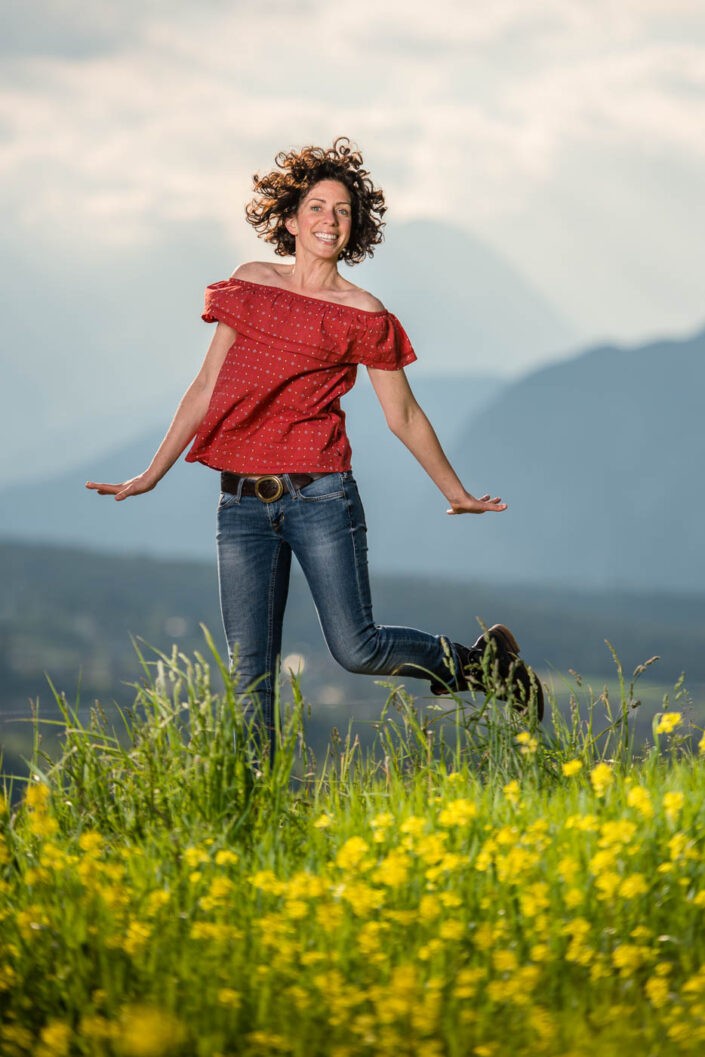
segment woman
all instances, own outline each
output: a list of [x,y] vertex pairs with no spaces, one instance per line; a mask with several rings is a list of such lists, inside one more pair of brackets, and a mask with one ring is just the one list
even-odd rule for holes
[[508,507],[499,498],[475,497],[463,487],[410,388],[403,369],[417,358],[400,323],[375,297],[340,276],[338,262],[356,263],[371,255],[382,240],[384,199],[346,138],[338,138],[330,149],[310,147],[276,155],[277,169],[254,181],[256,196],[246,210],[247,220],[281,257],[294,257],[294,263],[252,262],[239,267],[230,278],[207,287],[204,320],[218,323],[201,369],[183,397],[171,425],[150,466],[136,477],[118,484],[88,482],[87,487],[122,500],[152,490],[192,441],[186,461],[199,461],[222,472],[217,537],[221,606],[232,666],[247,701],[260,708],[265,728],[272,730],[274,694],[292,552],[299,561],[313,595],[326,642],[336,660],[350,672],[427,678],[434,693],[490,689],[519,708],[533,703],[540,719],[544,708],[540,681],[518,656],[519,647],[509,629],[497,624],[470,647],[411,628],[377,626],[373,620],[368,579],[365,518],[351,470],[351,453],[339,400],[354,384],[358,364],[365,364],[390,429],[410,450],[449,502],[448,514],[502,512]]

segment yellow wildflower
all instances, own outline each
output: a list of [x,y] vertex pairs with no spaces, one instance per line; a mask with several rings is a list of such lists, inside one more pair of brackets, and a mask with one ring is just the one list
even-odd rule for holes
[[66,1057],[69,1053],[72,1032],[70,1026],[60,1021],[51,1021],[41,1029],[40,1042],[35,1052],[36,1057]]
[[566,818],[565,829],[576,829],[582,832],[596,832],[599,828],[599,820],[596,815],[590,814],[581,815],[571,815]]
[[400,829],[401,833],[412,837],[416,837],[423,833],[426,828],[426,820],[422,817],[411,815],[401,823]]
[[260,870],[251,875],[249,878],[250,883],[255,887],[266,893],[276,896],[281,894],[285,887],[284,883],[270,870]]
[[463,900],[457,892],[446,891],[440,893],[438,897],[440,903],[445,907],[451,909],[455,909],[459,907],[463,904]]
[[595,880],[595,886],[598,896],[602,900],[610,900],[615,894],[620,886],[621,880],[620,875],[613,871],[607,871],[598,875]]
[[347,840],[339,850],[337,854],[335,862],[338,867],[344,870],[352,870],[361,868],[364,859],[369,849],[368,843],[361,837],[357,836],[353,836]]
[[134,919],[128,926],[127,932],[122,944],[122,949],[129,955],[133,955],[145,947],[151,935],[152,929],[150,925]]
[[565,904],[568,909],[575,909],[583,903],[585,898],[585,893],[582,888],[572,887],[565,892],[564,899]]
[[519,829],[515,826],[503,826],[497,831],[495,839],[497,844],[501,847],[511,847],[516,843],[519,836]]
[[370,824],[373,829],[385,830],[391,828],[394,823],[394,815],[390,812],[386,811],[378,814],[372,818]]
[[682,718],[682,714],[678,712],[667,712],[662,714],[654,729],[656,734],[671,734],[681,722]]
[[577,775],[583,769],[583,762],[579,759],[575,758],[562,764],[562,772],[564,776],[569,777]]
[[611,766],[605,763],[598,763],[590,773],[590,779],[596,796],[599,798],[603,797],[613,780],[613,774]]
[[217,997],[219,1004],[229,1008],[238,1008],[241,1003],[241,996],[236,990],[226,987],[221,987],[217,993]]
[[619,971],[621,976],[630,976],[649,960],[650,956],[650,950],[642,945],[632,944],[621,944],[613,951],[612,958],[613,964]]
[[325,829],[329,828],[332,824],[333,820],[329,814],[323,813],[316,819],[313,823],[314,828],[321,829]]
[[148,915],[153,915],[169,904],[171,897],[170,891],[163,889],[156,889],[149,894],[146,905],[146,911]]
[[398,849],[392,851],[379,864],[372,876],[375,882],[394,888],[404,884],[408,877],[410,862],[408,855],[404,850]]
[[217,851],[214,860],[216,865],[220,866],[237,864],[239,860],[239,855],[234,851],[230,849],[222,849]]
[[573,883],[580,869],[580,865],[577,859],[572,856],[565,856],[559,859],[557,866],[558,873],[562,881],[569,885]]
[[419,901],[418,917],[424,921],[434,921],[440,916],[440,910],[437,899],[434,895],[424,894]]
[[416,850],[419,857],[427,864],[432,864],[440,862],[446,853],[445,846],[449,835],[443,831],[441,831],[424,835],[418,842]]
[[628,806],[635,808],[644,818],[648,819],[653,816],[654,811],[649,790],[640,785],[635,785],[628,790],[627,799]]
[[600,838],[598,842],[600,848],[605,849],[619,849],[620,846],[631,846],[634,838],[637,832],[637,827],[635,823],[627,819],[622,818],[620,819],[608,820],[602,825],[600,833]]
[[645,992],[651,1004],[656,1008],[661,1008],[668,1002],[670,989],[668,981],[663,976],[651,976],[645,985]]
[[522,731],[517,736],[515,740],[519,746],[519,751],[524,755],[532,755],[536,753],[539,745],[538,739],[527,731]]
[[103,845],[103,837],[98,831],[88,830],[82,833],[79,839],[79,848],[88,854],[94,854],[101,850]]
[[690,859],[697,858],[697,853],[690,847],[690,843],[685,833],[679,831],[672,836],[668,842],[669,849],[671,860],[674,861],[684,857]]
[[209,862],[209,855],[202,847],[191,847],[185,848],[182,858],[187,867],[193,869],[205,863]]
[[447,941],[457,941],[461,939],[466,935],[467,929],[463,922],[456,919],[447,919],[439,925],[438,933],[440,938]]
[[305,871],[299,871],[291,877],[286,888],[287,897],[294,899],[315,899],[319,898],[325,894],[327,890],[327,883],[323,878],[304,870]]
[[444,827],[450,827],[467,825],[476,816],[478,812],[476,804],[471,800],[464,798],[461,798],[450,801],[440,812],[438,818],[439,824]]
[[489,922],[484,922],[477,927],[474,936],[474,944],[479,950],[486,951],[490,950],[495,944],[500,937],[499,932],[499,928],[495,929]]
[[520,904],[522,912],[526,918],[534,918],[541,913],[549,908],[550,904],[550,890],[548,884],[541,881],[527,885],[520,894]]
[[648,885],[643,875],[639,873],[635,873],[628,876],[623,880],[619,888],[619,895],[626,899],[637,898],[648,893]]
[[705,755],[705,733],[704,732],[698,744],[698,751],[700,755]]
[[496,971],[502,973],[513,972],[517,969],[518,963],[516,953],[510,949],[497,949],[492,954],[492,964]]
[[380,953],[383,939],[390,927],[387,922],[370,921],[363,924],[360,928],[357,935],[357,943],[360,951],[366,959],[374,959]]
[[[322,928],[332,933],[341,926],[346,916],[344,907],[340,903],[326,902],[321,902],[316,906],[315,913],[317,924]],[[318,952],[310,952],[315,953],[317,957]]]
[[186,1035],[183,1026],[177,1018],[166,1010],[144,1006],[130,1006],[124,1009],[119,1022],[115,1040],[115,1048],[120,1057],[163,1057],[176,1052],[183,1044]]
[[669,822],[674,823],[683,807],[684,799],[684,794],[678,790],[664,793],[663,800],[664,811]]
[[485,978],[485,972],[483,969],[471,967],[460,969],[455,978],[455,984],[453,993],[455,998],[460,999],[469,999],[475,996],[480,982]]
[[338,886],[337,893],[353,910],[357,916],[362,917],[369,915],[383,905],[385,897],[383,892],[370,886],[363,881],[351,880]]

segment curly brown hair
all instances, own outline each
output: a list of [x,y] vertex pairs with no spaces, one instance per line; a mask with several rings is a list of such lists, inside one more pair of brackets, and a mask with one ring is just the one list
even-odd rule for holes
[[348,137],[337,137],[331,148],[308,146],[298,151],[279,152],[274,159],[278,169],[261,176],[256,174],[253,178],[256,196],[246,207],[246,219],[264,240],[273,244],[276,255],[291,256],[295,254],[295,238],[286,228],[285,221],[295,214],[302,199],[315,184],[326,179],[336,180],[345,185],[351,196],[352,219],[350,239],[339,258],[352,265],[373,256],[375,246],[382,242],[383,216],[386,210],[383,192],[375,188],[367,170],[363,168],[362,154],[352,147]]

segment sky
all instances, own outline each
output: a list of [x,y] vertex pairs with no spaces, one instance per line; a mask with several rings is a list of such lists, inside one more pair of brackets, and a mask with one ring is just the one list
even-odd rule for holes
[[[264,253],[242,220],[253,173],[268,169],[277,151],[346,134],[357,143],[389,202],[387,241],[399,222],[431,217],[479,240],[516,271],[567,320],[579,343],[683,335],[705,324],[702,188],[705,184],[705,8],[700,0],[446,0],[414,5],[407,0],[359,0],[353,5],[325,1],[119,0],[34,0],[6,7],[0,32],[0,203],[4,216],[3,282],[22,265],[34,284],[45,281],[73,296],[90,273],[92,290],[110,287],[115,262],[181,258],[196,262],[204,282],[220,276],[205,268],[210,238],[219,258],[226,243],[231,264]],[[535,365],[518,357],[517,370]]]

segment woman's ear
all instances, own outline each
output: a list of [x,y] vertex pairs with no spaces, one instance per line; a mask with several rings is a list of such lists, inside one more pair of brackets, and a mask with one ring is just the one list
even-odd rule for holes
[[297,219],[295,213],[285,219],[284,224],[287,230],[292,236],[296,236],[298,233],[298,226]]

